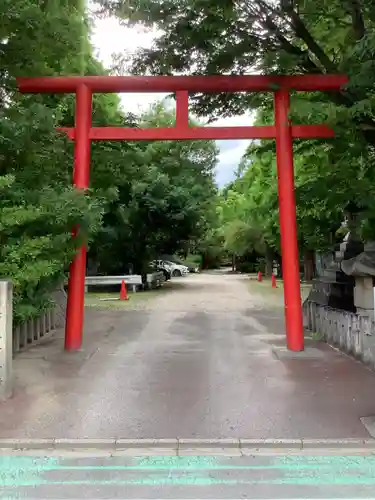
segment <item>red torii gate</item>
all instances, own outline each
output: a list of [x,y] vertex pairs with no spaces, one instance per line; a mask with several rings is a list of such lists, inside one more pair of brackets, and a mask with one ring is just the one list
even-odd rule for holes
[[[334,136],[334,132],[325,125],[291,125],[289,121],[290,91],[339,91],[347,82],[347,77],[340,75],[268,76],[251,75],[247,76],[160,76],[151,77],[117,76],[49,77],[17,79],[18,87],[21,93],[76,93],[75,127],[63,129],[71,139],[75,141],[73,183],[77,188],[84,189],[89,187],[90,165],[90,146],[92,140],[135,140],[258,139],[276,139],[280,227],[283,271],[287,348],[293,351],[302,351],[304,347],[304,338],[300,286],[294,184],[293,153],[293,138],[328,138]],[[223,92],[265,92],[274,92],[275,124],[271,126],[225,127],[188,127],[188,92],[216,93]],[[176,127],[147,129],[112,127],[92,127],[92,93],[135,92],[176,93]],[[65,337],[65,349],[71,351],[81,349],[84,314],[84,293],[86,266],[86,247],[81,247],[70,267]]]

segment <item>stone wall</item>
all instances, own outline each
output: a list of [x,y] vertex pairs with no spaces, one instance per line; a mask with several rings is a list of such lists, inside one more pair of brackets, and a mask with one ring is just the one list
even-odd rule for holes
[[375,370],[375,323],[374,319],[368,316],[362,316],[354,313],[323,306],[311,301],[306,300],[303,305],[304,323],[305,327],[313,333],[320,335],[326,342],[355,357],[371,367]]
[[52,294],[52,298],[55,303],[55,307],[36,318],[31,319],[13,328],[13,336],[12,341],[13,351],[13,355],[43,341],[50,336],[58,328],[63,328],[65,325],[65,320],[67,297],[63,287]]

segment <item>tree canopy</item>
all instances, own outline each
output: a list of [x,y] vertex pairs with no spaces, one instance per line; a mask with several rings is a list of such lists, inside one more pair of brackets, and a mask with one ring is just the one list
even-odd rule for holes
[[[309,140],[294,141],[295,178],[300,251],[324,250],[332,244],[335,233],[343,221],[347,206],[355,206],[362,211],[362,235],[365,240],[375,238],[374,212],[374,153],[375,137],[374,90],[375,12],[371,0],[333,0],[329,2],[308,0],[222,0],[95,0],[102,14],[114,14],[127,26],[139,23],[154,28],[159,35],[152,47],[139,51],[135,58],[123,58],[132,72],[144,74],[220,74],[235,75],[259,73],[264,74],[314,74],[343,73],[348,75],[349,83],[341,92],[332,93],[292,94],[291,120],[295,123],[326,123],[335,129],[336,139],[323,141]],[[237,177],[219,201],[218,215],[221,220],[219,233],[226,248],[239,255],[255,247],[264,253],[270,248],[280,252],[275,155],[273,142],[259,141],[250,146],[239,167]],[[233,93],[229,94],[196,94],[192,97],[195,113],[213,118],[241,114],[256,107],[258,124],[273,123],[272,94]]]
[[[131,144],[125,161],[117,165],[117,179],[118,195],[111,205],[111,208],[104,217],[104,224],[92,248],[91,255],[95,254],[101,270],[109,272],[119,268],[125,270],[131,262],[136,270],[141,273],[144,264],[163,253],[173,253],[183,249],[199,238],[205,229],[206,214],[211,200],[215,194],[214,173],[218,151],[213,141],[195,141],[189,142],[163,141]],[[169,110],[162,104],[157,104],[139,117],[138,125],[143,127],[164,126],[172,126],[175,119],[174,112]],[[113,183],[112,175],[107,181]]]
[[[320,0],[223,0],[219,2],[212,0],[96,0],[101,12],[116,14],[127,26],[139,23],[156,28],[160,34],[152,48],[141,50],[130,62],[132,71],[153,74],[212,74],[283,73],[289,74],[308,73],[345,73],[351,77],[348,89],[338,94],[329,94],[326,99],[346,111],[345,119],[350,117],[369,142],[373,145],[375,134],[372,103],[374,62],[372,50],[375,46],[374,29],[375,14],[371,0],[334,0],[327,2]],[[195,95],[196,109],[200,114],[222,116],[242,113],[250,107],[262,106],[268,96],[252,94]]]

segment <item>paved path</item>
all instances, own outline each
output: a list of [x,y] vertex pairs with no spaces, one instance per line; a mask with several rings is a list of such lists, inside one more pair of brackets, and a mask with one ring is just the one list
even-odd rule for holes
[[284,345],[284,330],[281,311],[260,297],[249,294],[246,280],[243,276],[214,274],[191,275],[172,284],[154,300],[142,305],[143,310],[128,311],[87,311],[84,351],[74,354],[61,354],[62,338],[35,348],[15,359],[16,387],[13,399],[0,405],[0,437],[129,438],[163,438],[174,437],[197,438],[364,438],[369,436],[359,420],[361,416],[375,415],[375,375],[354,361],[323,344],[318,345],[319,356],[314,358],[279,360],[272,351],[273,345]]

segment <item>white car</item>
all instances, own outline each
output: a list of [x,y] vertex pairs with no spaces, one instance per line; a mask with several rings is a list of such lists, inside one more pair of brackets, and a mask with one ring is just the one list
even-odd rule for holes
[[170,261],[169,261],[158,260],[154,262],[160,267],[164,267],[168,270],[169,270],[172,276],[174,277],[178,277],[185,276],[189,274],[189,270],[187,266],[182,265],[174,263]]

